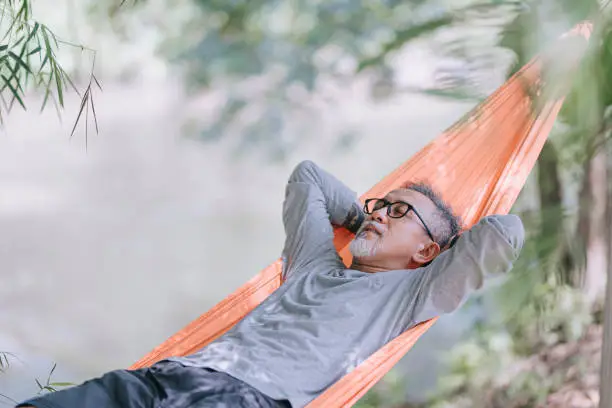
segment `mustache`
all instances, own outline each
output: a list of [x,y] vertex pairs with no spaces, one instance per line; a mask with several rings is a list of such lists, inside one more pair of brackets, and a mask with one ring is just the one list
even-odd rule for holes
[[[381,239],[384,226],[377,222],[373,221],[366,221],[360,228],[355,237],[350,244],[350,251],[354,257],[358,258],[369,257],[373,256],[379,252],[383,240]],[[372,231],[377,235],[374,237],[366,237],[365,232]]]
[[384,229],[382,225],[382,224],[381,224],[375,221],[369,220],[363,223],[357,233],[358,236],[367,230],[371,230],[375,232],[376,234],[381,235]]

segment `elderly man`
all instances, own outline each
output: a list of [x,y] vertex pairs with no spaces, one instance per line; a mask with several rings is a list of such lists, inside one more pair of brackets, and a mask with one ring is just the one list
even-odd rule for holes
[[[525,234],[520,219],[512,215],[486,217],[451,243],[458,235],[460,222],[452,211],[432,189],[423,184],[407,185],[382,197],[367,200],[363,209],[355,194],[335,178],[307,160],[298,165],[289,179],[283,211],[286,239],[283,255],[285,280],[282,286],[222,337],[191,356],[170,358],[145,369],[113,371],[79,386],[24,402],[21,406],[42,408],[231,407],[303,407],[382,346],[407,329],[427,319],[455,311],[474,290],[481,287],[486,276],[509,272],[522,247]],[[354,261],[347,269],[334,247],[332,225],[344,226],[357,234],[350,246]]]

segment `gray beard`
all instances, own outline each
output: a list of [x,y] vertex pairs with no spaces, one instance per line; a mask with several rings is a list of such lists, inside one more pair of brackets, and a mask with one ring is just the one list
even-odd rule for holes
[[376,239],[368,239],[363,235],[358,234],[356,238],[350,243],[349,249],[354,258],[367,257],[374,256],[378,252],[380,245],[379,246],[380,241],[378,236]]

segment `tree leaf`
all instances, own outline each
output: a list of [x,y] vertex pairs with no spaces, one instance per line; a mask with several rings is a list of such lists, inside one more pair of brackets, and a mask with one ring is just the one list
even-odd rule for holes
[[52,382],[54,383],[50,383],[49,386],[56,387],[69,387],[74,385],[74,383],[68,382]]
[[27,73],[32,74],[32,72],[30,68],[18,55],[11,51],[10,52],[9,50],[8,55],[16,61],[16,65],[17,64],[23,68]]
[[39,29],[40,25],[38,22],[36,22],[26,41],[28,44],[32,38],[36,35]]
[[54,73],[55,80],[56,84],[56,88],[58,96],[58,100],[60,104],[60,106],[64,107],[63,90],[63,86],[58,66],[56,62],[55,61],[51,61],[51,66]]
[[18,404],[18,401],[17,401],[10,397],[4,394],[0,393],[0,397],[1,397],[11,402],[11,403]]
[[75,92],[80,98],[81,94],[80,91],[78,89],[72,81],[68,74],[66,72],[63,68],[59,67],[60,73],[62,77],[64,82],[66,82],[72,87]]
[[45,56],[41,64],[39,71],[39,73],[42,72],[42,71],[48,62],[49,60],[49,54],[45,54]]
[[[85,121],[85,145],[86,151],[88,148],[88,137],[89,111],[89,98],[87,98],[85,108],[85,112],[86,116]],[[91,89],[91,85],[90,84],[88,88],[89,90]],[[89,94],[91,97],[91,92]]]
[[30,18],[30,12],[29,5],[27,0],[22,0],[22,8],[19,12],[23,11],[23,17],[24,21],[28,21]]
[[57,363],[54,363],[53,366],[50,371],[48,377],[47,381],[47,385],[49,384],[51,377],[53,374],[57,366]]
[[48,34],[49,29],[46,26],[42,25],[41,27],[41,31],[45,45],[45,46],[47,53],[47,57],[53,56],[53,50],[51,46]]
[[15,48],[25,40],[26,36],[24,36],[26,35],[22,36],[14,43],[13,44],[11,48]]
[[12,33],[15,26],[19,21],[20,13],[22,12],[20,12],[16,14],[16,15],[13,19],[10,26],[9,27],[6,31],[6,32],[1,41],[3,41],[8,37],[9,37],[11,33]]
[[34,54],[39,53],[41,51],[41,47],[39,46],[34,49],[34,50],[31,51],[26,55],[30,56]]
[[0,93],[0,100],[3,104],[6,111],[8,112],[9,110],[9,105],[6,100],[1,90]]
[[360,62],[356,71],[358,73],[371,66],[377,65],[383,62],[387,55],[391,52],[398,49],[409,41],[448,25],[453,22],[453,15],[447,14],[435,19],[427,21],[424,23],[412,26],[406,29],[396,32],[394,39],[383,45],[381,52],[376,55],[376,56],[368,58]]
[[75,121],[70,137],[72,137],[73,136],[80,119],[86,105],[90,90],[89,86],[86,90],[84,95],[82,99],[78,115]]
[[92,78],[93,78],[96,84],[101,91],[103,90],[102,87],[98,81],[98,80],[95,75],[92,74]]
[[4,75],[1,75],[2,79],[4,80],[7,87],[11,90],[13,98],[13,100],[17,100],[24,110],[26,110],[26,107],[23,101],[19,95],[18,90],[11,84],[11,80]]
[[95,107],[93,98],[93,94],[94,93],[90,92],[90,99],[92,110],[92,114],[93,114],[96,132],[98,135],[99,131],[98,126],[97,115],[95,109]]
[[46,106],[48,99],[51,94],[50,89],[50,82],[49,82],[46,89],[44,98],[42,103],[40,112],[42,112]]

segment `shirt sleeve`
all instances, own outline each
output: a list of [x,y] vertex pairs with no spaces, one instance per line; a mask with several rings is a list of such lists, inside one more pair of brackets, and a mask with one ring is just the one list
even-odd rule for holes
[[414,324],[454,311],[464,303],[471,294],[482,287],[485,280],[490,277],[498,276],[510,271],[522,248],[525,234],[522,222],[518,216],[512,215],[496,215],[483,218],[468,231],[461,235],[456,244],[449,250],[441,254],[428,266],[421,270],[420,288],[412,320]]
[[290,176],[286,189],[283,207],[283,216],[286,238],[283,254],[283,274],[285,278],[295,270],[315,262],[319,264],[341,262],[340,258],[335,249],[333,241],[334,235],[332,225],[343,226],[354,232],[358,229],[364,219],[364,215],[355,193],[334,177],[310,161],[304,161],[299,164]]

